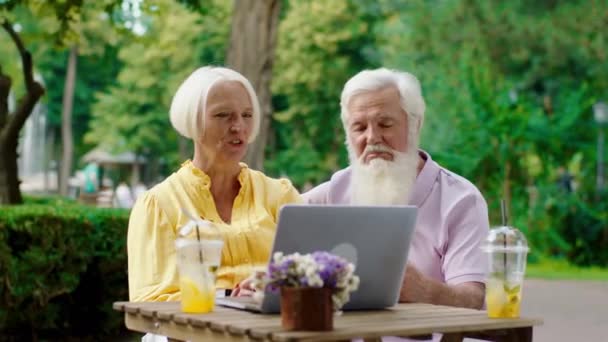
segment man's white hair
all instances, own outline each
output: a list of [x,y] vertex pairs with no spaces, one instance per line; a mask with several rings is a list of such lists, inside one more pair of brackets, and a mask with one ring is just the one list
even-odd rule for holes
[[170,108],[170,121],[178,133],[187,138],[195,140],[201,138],[205,127],[204,112],[206,105],[206,99],[209,92],[216,83],[224,81],[236,81],[243,85],[249,95],[252,105],[254,125],[248,141],[250,143],[254,141],[259,131],[261,116],[259,101],[255,92],[251,84],[244,76],[237,72],[228,68],[223,67],[205,66],[194,71],[180,86],[174,96]]
[[347,125],[349,116],[348,107],[349,103],[352,97],[362,93],[379,90],[393,85],[398,90],[402,109],[407,113],[409,117],[415,119],[409,121],[408,125],[409,129],[409,134],[414,134],[418,135],[423,124],[425,112],[425,103],[422,95],[420,83],[416,77],[410,73],[384,68],[370,70],[363,70],[348,80],[343,89],[341,96],[341,116],[344,127],[348,135]]

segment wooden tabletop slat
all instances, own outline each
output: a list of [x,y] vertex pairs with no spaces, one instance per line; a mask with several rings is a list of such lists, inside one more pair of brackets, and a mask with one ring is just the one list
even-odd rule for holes
[[[271,333],[271,341],[320,341],[343,340],[357,337],[360,338],[369,338],[385,336],[406,336],[430,334],[434,332],[439,333],[445,333],[467,331],[475,331],[487,329],[513,328],[518,326],[513,324],[513,321],[508,319],[492,321],[490,325],[488,321],[483,324],[478,324],[481,322],[471,322],[469,318],[465,317],[459,318],[454,317],[440,320],[433,319],[410,321],[393,321],[380,324],[373,322],[367,324],[351,325],[346,326],[336,325],[333,331],[320,333],[318,332],[292,332],[278,331]],[[531,324],[522,322],[519,326],[530,326]]]
[[453,333],[470,332],[527,327],[542,324],[542,320],[521,318],[517,319],[489,319],[485,311],[426,304],[401,304],[385,310],[345,312],[334,317],[334,330],[329,332],[289,332],[282,329],[280,315],[266,315],[217,306],[213,312],[204,314],[182,314],[179,302],[154,302],[142,303],[116,302],[113,306],[114,310],[121,311],[130,314],[131,319],[143,319],[149,322],[167,321],[183,326],[193,333],[198,328],[201,333],[205,331],[227,339],[240,338],[259,340],[284,341],[309,341],[346,340],[354,338],[373,338],[392,335],[401,336],[422,335],[434,332]]
[[139,306],[133,305],[125,305],[124,308],[125,313],[128,313],[135,314],[139,313]]
[[260,328],[255,328],[255,330],[251,330],[248,332],[248,336],[255,339],[272,339],[272,337],[274,333],[283,332],[284,330],[279,323],[278,325],[259,327]]
[[143,306],[139,306],[139,313],[145,317],[153,318],[157,318],[159,316],[159,312],[169,309],[173,312],[178,312],[181,308],[178,306],[173,307],[174,305],[169,306],[162,302],[153,302],[148,305]]
[[[226,330],[231,333],[240,335],[248,334],[248,332],[255,329],[259,329],[263,327],[273,327],[280,326],[280,318],[276,316],[265,315],[260,318],[233,322],[227,325]],[[414,316],[405,315],[394,317],[391,319],[395,321],[410,320],[418,320],[424,318],[457,317],[483,318],[486,316],[485,312],[471,312],[469,310],[464,313],[459,313],[456,315],[451,312],[441,312],[437,313],[427,312],[423,314],[418,314]],[[344,316],[337,316],[334,321],[336,326],[348,326],[368,323],[377,324],[383,320],[377,319],[371,319],[363,315],[346,315]]]
[[114,302],[112,306],[113,310],[117,311],[121,311],[124,312],[124,308],[126,304],[129,304],[129,302]]
[[261,329],[278,327],[280,325],[273,321],[260,321],[258,322],[253,322],[250,324],[245,325],[241,324],[233,324],[227,327],[227,331],[232,334],[237,335],[250,335],[250,332],[254,329]]
[[199,320],[195,317],[189,317],[187,321],[188,321],[189,324],[195,327],[204,328],[208,327],[209,326],[209,322],[201,321]]
[[179,312],[173,311],[160,311],[157,313],[157,317],[161,320],[166,321],[172,321],[175,314]]
[[206,322],[197,318],[198,315],[193,314],[189,314],[180,312],[177,312],[173,314],[172,321],[183,325],[191,324],[191,321],[196,320],[197,324],[201,326],[207,326],[207,322]]

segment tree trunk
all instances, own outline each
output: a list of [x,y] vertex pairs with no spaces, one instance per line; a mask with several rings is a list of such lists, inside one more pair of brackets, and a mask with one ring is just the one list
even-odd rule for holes
[[20,182],[18,176],[18,169],[17,162],[18,156],[17,152],[18,140],[13,140],[8,142],[2,141],[0,144],[0,155],[2,167],[0,167],[0,204],[19,204],[23,202],[19,186]]
[[62,159],[60,172],[59,185],[60,194],[65,197],[68,193],[68,181],[72,171],[73,155],[73,143],[72,120],[72,114],[74,98],[74,91],[76,79],[78,48],[76,45],[70,48],[66,77],[64,88],[62,108]]
[[7,204],[17,204],[22,203],[22,199],[19,186],[17,159],[18,155],[17,152],[19,133],[25,122],[31,113],[37,102],[44,93],[44,89],[41,84],[35,81],[33,77],[33,67],[31,54],[25,48],[21,39],[9,21],[5,19],[0,25],[9,35],[13,41],[21,57],[22,69],[26,91],[24,95],[19,101],[14,113],[8,116],[8,96],[10,91],[11,83],[10,78],[3,74],[0,68],[0,190],[0,205]]
[[[28,92],[20,101],[15,113],[9,116],[7,114],[0,122],[3,124],[0,129],[0,205],[7,204],[18,204],[22,203],[22,198],[19,186],[18,167],[17,162],[18,156],[17,152],[19,133],[25,122],[38,100],[44,92],[43,88],[37,82],[30,93]],[[0,95],[3,99],[0,102],[0,118],[4,117],[2,112],[8,113],[8,91],[10,88],[10,78],[7,86],[6,81],[9,78],[0,73]]]
[[227,53],[227,65],[243,74],[252,84],[257,94],[260,104],[262,118],[258,137],[249,147],[245,161],[253,169],[263,170],[264,152],[269,134],[272,111],[270,87],[279,20],[280,0],[234,0],[234,6],[229,49]]

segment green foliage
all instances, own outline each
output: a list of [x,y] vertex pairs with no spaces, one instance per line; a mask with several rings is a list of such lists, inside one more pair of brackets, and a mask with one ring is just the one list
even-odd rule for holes
[[34,196],[24,195],[24,204],[31,204],[55,206],[61,206],[74,205],[77,203],[74,199],[60,196]]
[[111,309],[112,301],[128,299],[125,243],[129,212],[122,210],[97,209],[64,202],[60,205],[54,199],[48,199],[51,205],[37,204],[3,207],[0,211],[0,273],[3,277],[0,283],[1,302],[0,309],[0,331],[4,337],[31,338],[35,336],[54,339],[79,336],[93,336],[100,337],[116,333],[122,329],[122,320]]
[[[300,1],[289,3],[289,7],[280,25],[273,84],[275,111],[273,126],[275,132],[274,145],[270,147],[265,167],[273,175],[287,174],[295,184],[301,186],[308,182],[315,184],[325,180],[330,173],[346,165],[347,159],[344,147],[344,134],[340,118],[339,99],[342,88],[347,79],[363,68],[375,66],[377,62],[372,54],[375,39],[373,33],[374,25],[385,15],[359,1]],[[352,20],[355,15],[369,20]]]
[[[608,266],[608,212],[608,204],[606,200],[597,202],[592,198],[583,198],[577,194],[562,193],[554,196],[555,200],[546,203],[547,212],[553,219],[554,226],[553,231],[561,236],[564,240],[569,242],[569,248],[565,250],[560,250],[554,246],[548,246],[555,256],[557,251],[560,256],[564,256],[574,264],[585,266],[595,265]],[[608,192],[604,192],[603,199],[607,196]]]
[[[481,189],[489,203],[492,224],[499,224],[499,199],[506,198],[510,205],[510,222],[526,232],[534,251],[530,258],[562,257],[579,264],[607,264],[603,251],[607,249],[605,207],[594,195],[596,128],[590,107],[597,101],[608,99],[608,16],[608,3],[601,0],[546,1],[402,0],[366,0],[322,1],[283,1],[272,87],[274,112],[265,165],[268,175],[289,177],[299,188],[327,180],[332,172],[348,164],[339,114],[339,96],[345,81],[360,70],[383,65],[413,72],[421,81],[428,109],[421,144],[440,164],[468,178]],[[87,30],[75,24],[71,30],[98,52],[80,57],[75,109],[76,143],[79,154],[87,148],[79,138],[89,126],[88,144],[108,144],[118,151],[130,149],[149,155],[149,161],[162,157],[172,170],[184,156],[177,156],[178,140],[168,121],[169,104],[179,82],[198,65],[222,64],[228,43],[231,2],[221,1],[141,1],[139,17],[126,10],[115,10],[109,20],[125,29],[114,46],[114,35],[104,36],[103,19]],[[24,37],[33,44],[42,73],[48,81],[49,107],[56,125],[63,87],[65,52],[56,52],[44,44],[46,19],[37,20],[38,9],[19,10],[16,6],[9,13],[22,24]],[[0,44],[0,61],[4,70],[14,75],[19,71],[18,59],[8,44]],[[561,193],[556,182],[560,166],[569,171],[577,185],[574,194]],[[78,19],[112,6],[111,0],[73,16]],[[141,30],[133,33],[138,24]]]
[[[510,205],[510,222],[527,233],[536,259],[545,255],[564,256],[574,263],[608,265],[602,251],[608,247],[608,241],[598,238],[608,230],[605,219],[599,214],[603,205],[591,196],[596,158],[594,126],[591,107],[598,99],[606,98],[607,62],[604,50],[608,43],[608,36],[605,31],[607,3],[600,1],[555,2],[550,6],[544,2],[534,3],[522,1],[410,1],[408,10],[390,17],[379,30],[384,37],[381,50],[385,65],[411,71],[420,78],[427,105],[427,115],[421,143],[442,165],[468,178],[481,189],[489,203],[491,222],[496,225],[500,223],[500,199],[505,198]],[[559,192],[555,180],[558,167],[566,167],[579,184],[575,196]]]
[[170,1],[158,1],[157,5],[146,8],[144,23],[148,23],[144,33],[128,43],[121,46],[118,56],[124,66],[119,73],[115,84],[106,91],[101,91],[96,94],[96,102],[92,109],[92,119],[89,132],[84,139],[88,141],[104,145],[118,153],[127,150],[136,151],[150,157],[165,156],[175,165],[181,158],[177,156],[178,144],[177,135],[171,127],[168,114],[172,96],[186,76],[202,64],[216,63],[223,59],[223,51],[220,47],[226,39],[229,26],[226,20],[228,11],[227,7],[218,1],[214,3],[216,10],[209,12],[214,14],[206,17],[188,11],[183,6]]

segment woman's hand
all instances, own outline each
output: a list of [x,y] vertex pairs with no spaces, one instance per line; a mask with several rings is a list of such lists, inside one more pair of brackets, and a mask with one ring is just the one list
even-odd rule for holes
[[[231,297],[248,296],[254,296],[254,295],[258,289],[256,289],[256,281],[259,287],[260,282],[264,277],[266,273],[264,270],[257,270],[248,277],[236,285],[232,291],[230,295]],[[261,295],[264,291],[259,291]]]
[[252,296],[256,291],[256,290],[253,285],[255,277],[255,275],[251,275],[236,285],[232,291],[230,295],[231,297]]

